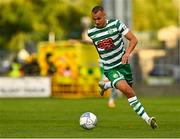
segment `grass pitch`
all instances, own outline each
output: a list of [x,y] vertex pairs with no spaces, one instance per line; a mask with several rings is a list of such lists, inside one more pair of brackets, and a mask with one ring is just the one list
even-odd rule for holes
[[[126,98],[125,97],[117,99],[117,108],[107,108],[107,98],[78,99],[55,99],[51,98],[39,99],[0,99],[0,138],[10,138],[14,137],[19,138],[39,138],[54,138],[52,137],[61,138],[71,137],[78,138],[89,138],[87,137],[96,138],[121,138],[119,137],[128,138],[142,138],[148,137],[165,138],[180,137],[180,97],[144,97],[139,99],[145,108],[148,114],[156,117],[157,119],[159,128],[157,130],[153,130],[139,117],[136,114],[129,105]],[[98,123],[97,127],[92,130],[85,130],[79,126],[79,119],[80,115],[86,111],[90,111],[96,114],[98,118]]]

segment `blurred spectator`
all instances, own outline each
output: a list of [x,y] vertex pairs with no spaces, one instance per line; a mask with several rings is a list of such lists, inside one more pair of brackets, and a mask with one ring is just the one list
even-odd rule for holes
[[48,65],[48,75],[50,75],[54,74],[57,70],[56,66],[54,64],[51,59],[52,55],[51,53],[47,53],[46,56],[46,61]]
[[17,58],[18,57],[15,57],[12,63],[11,63],[9,75],[11,77],[19,77],[23,76],[23,72],[22,69],[21,64],[18,63]]

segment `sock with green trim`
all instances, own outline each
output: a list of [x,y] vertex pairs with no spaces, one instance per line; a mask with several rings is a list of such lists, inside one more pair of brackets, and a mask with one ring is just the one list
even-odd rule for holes
[[137,114],[144,120],[149,124],[149,120],[150,118],[145,111],[144,108],[137,98],[136,96],[132,97],[128,99],[130,105]]

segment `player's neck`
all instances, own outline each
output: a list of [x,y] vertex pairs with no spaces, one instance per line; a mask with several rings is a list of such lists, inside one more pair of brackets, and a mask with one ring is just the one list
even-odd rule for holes
[[97,26],[95,27],[100,29],[103,28],[107,25],[108,21],[107,19],[106,19],[101,27],[97,27]]

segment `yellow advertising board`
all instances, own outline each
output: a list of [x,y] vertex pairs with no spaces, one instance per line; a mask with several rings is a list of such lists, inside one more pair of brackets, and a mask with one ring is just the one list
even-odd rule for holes
[[60,42],[53,43],[45,42],[41,42],[38,46],[38,62],[40,66],[42,76],[51,76],[52,80],[52,95],[55,97],[63,97],[67,98],[68,97],[72,98],[87,97],[99,96],[98,91],[98,83],[101,77],[101,75],[98,62],[98,55],[96,51],[96,49],[93,45],[84,43],[77,41],[58,41]]

